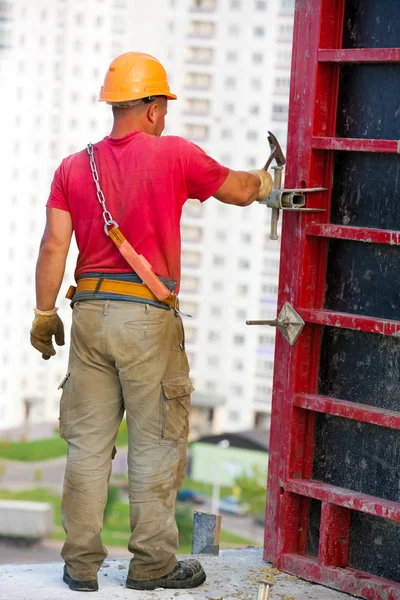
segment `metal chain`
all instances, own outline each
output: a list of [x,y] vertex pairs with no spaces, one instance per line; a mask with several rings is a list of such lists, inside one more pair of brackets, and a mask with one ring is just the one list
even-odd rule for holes
[[108,227],[118,227],[118,223],[114,220],[110,212],[107,208],[105,198],[102,190],[101,190],[98,172],[97,167],[94,156],[94,152],[92,143],[88,143],[87,147],[87,151],[90,159],[90,166],[94,183],[95,183],[96,189],[97,198],[103,210],[104,228],[105,233],[108,237],[109,233]]

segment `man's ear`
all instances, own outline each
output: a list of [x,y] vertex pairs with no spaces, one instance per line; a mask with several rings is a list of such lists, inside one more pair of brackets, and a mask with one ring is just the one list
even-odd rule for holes
[[147,117],[149,121],[153,124],[156,122],[157,117],[157,113],[159,109],[159,107],[157,103],[151,103],[147,110]]

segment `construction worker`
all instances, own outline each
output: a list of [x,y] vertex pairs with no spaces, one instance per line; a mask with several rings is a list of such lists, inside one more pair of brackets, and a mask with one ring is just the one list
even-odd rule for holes
[[[273,182],[267,171],[238,172],[220,165],[191,142],[175,136],[162,136],[169,101],[177,98],[170,90],[165,69],[153,56],[130,51],[116,58],[110,65],[99,98],[112,106],[114,121],[111,133],[98,143],[64,159],[54,175],[47,207],[47,221],[39,252],[36,273],[36,309],[31,331],[31,343],[47,359],[55,354],[52,337],[59,346],[64,344],[63,324],[55,308],[73,230],[79,251],[75,274],[77,285],[70,293],[73,315],[68,372],[61,385],[60,434],[69,443],[61,510],[66,539],[61,553],[65,562],[63,579],[72,590],[91,591],[98,590],[97,573],[107,554],[100,538],[115,439],[125,411],[129,438],[128,463],[131,536],[128,549],[133,553],[126,584],[136,590],[194,588],[207,579],[198,560],[177,561],[178,533],[174,512],[176,495],[184,479],[191,385],[178,299],[180,276],[180,220],[182,207],[189,197],[203,201],[212,196],[227,204],[246,206],[269,195]],[[145,275],[134,272],[132,257],[139,255],[147,259]]]

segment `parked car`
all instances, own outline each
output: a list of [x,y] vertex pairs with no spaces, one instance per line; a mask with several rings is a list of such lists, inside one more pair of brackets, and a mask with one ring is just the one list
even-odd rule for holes
[[220,500],[219,509],[220,513],[225,514],[237,515],[242,516],[247,514],[249,509],[248,505],[244,504],[240,504],[239,500],[234,496],[230,496],[228,497],[224,497]]
[[178,492],[177,496],[177,500],[181,502],[191,502],[195,504],[204,504],[206,500],[204,496],[196,491],[191,489],[183,489]]

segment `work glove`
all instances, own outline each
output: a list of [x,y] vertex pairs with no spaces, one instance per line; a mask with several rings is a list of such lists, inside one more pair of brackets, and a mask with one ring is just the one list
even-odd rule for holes
[[270,174],[265,170],[262,169],[258,170],[252,170],[249,172],[259,177],[261,183],[260,188],[259,194],[256,200],[259,201],[266,199],[271,193],[273,186],[273,180]]
[[52,341],[52,337],[54,334],[56,345],[61,346],[65,344],[65,343],[63,322],[57,314],[58,308],[47,311],[41,311],[35,308],[34,310],[35,316],[30,333],[30,337],[31,345],[41,353],[44,360],[48,360],[52,356],[56,354]]

